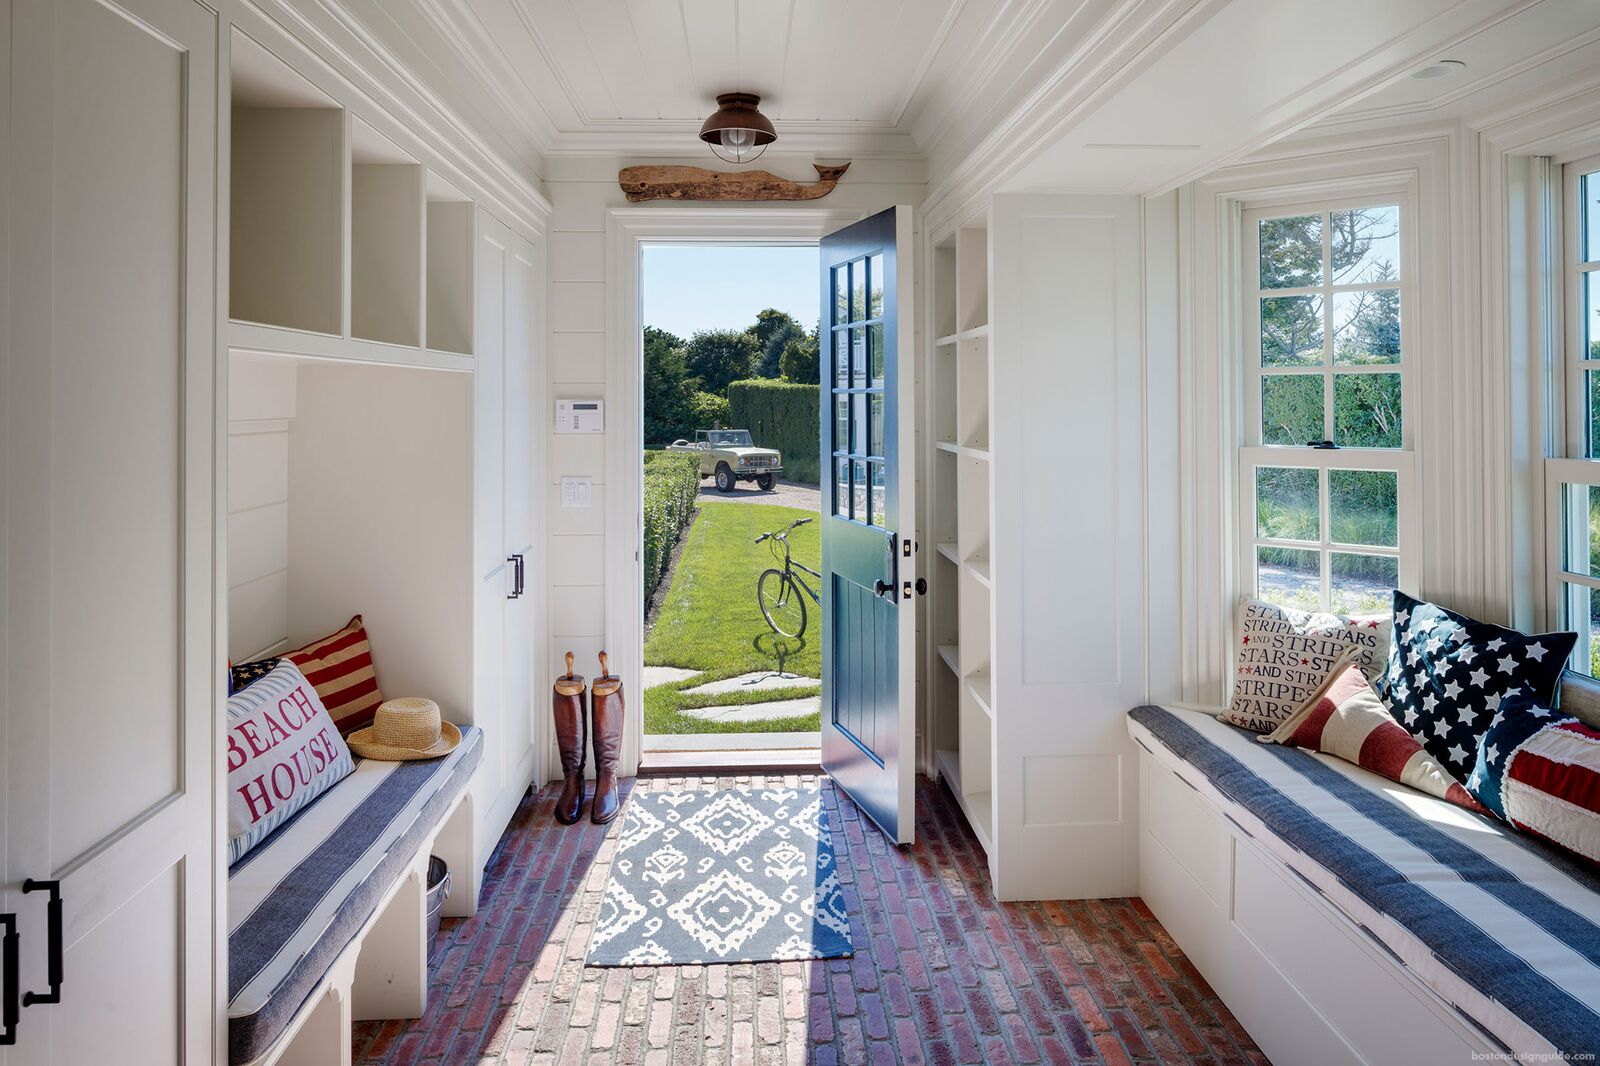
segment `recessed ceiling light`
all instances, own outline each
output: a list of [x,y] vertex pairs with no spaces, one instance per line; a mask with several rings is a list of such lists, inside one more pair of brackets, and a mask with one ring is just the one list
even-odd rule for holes
[[1465,69],[1466,64],[1462,61],[1452,60],[1442,60],[1421,68],[1411,74],[1412,78],[1420,80],[1429,80],[1454,75]]

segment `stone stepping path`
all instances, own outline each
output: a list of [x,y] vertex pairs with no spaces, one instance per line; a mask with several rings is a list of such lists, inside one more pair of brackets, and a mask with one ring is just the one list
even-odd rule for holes
[[646,689],[690,679],[697,676],[702,672],[697,670],[665,666],[655,666],[645,665],[642,670],[642,685]]
[[723,723],[749,723],[796,717],[817,713],[820,707],[820,696],[800,698],[745,705],[715,706],[700,708],[685,708],[680,713],[687,717],[703,721]]
[[684,690],[685,694],[704,695],[731,693],[759,693],[776,689],[791,689],[799,687],[820,687],[820,680],[799,675],[772,671],[761,671],[710,682]]

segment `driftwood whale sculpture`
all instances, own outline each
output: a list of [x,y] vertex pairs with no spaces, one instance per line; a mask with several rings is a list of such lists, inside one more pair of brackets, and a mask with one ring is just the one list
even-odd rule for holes
[[801,201],[821,198],[832,192],[850,164],[836,166],[813,165],[820,180],[812,184],[797,183],[762,170],[730,173],[683,165],[644,165],[624,168],[619,173],[619,184],[629,202],[640,202],[661,199],[696,201]]

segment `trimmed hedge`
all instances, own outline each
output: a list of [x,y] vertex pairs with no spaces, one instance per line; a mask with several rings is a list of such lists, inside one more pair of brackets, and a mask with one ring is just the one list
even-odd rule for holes
[[695,455],[658,451],[646,451],[643,458],[644,596],[647,605],[664,574],[679,536],[692,521],[699,487],[699,457]]
[[732,382],[728,387],[729,421],[725,424],[733,428],[749,429],[757,446],[777,448],[781,452],[784,474],[788,480],[815,484],[820,482],[820,390],[817,386],[761,379]]

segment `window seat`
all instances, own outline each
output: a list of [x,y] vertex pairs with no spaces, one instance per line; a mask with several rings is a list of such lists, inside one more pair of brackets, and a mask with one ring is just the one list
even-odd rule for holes
[[358,759],[354,772],[278,828],[230,868],[228,878],[229,972],[229,1063],[271,1063],[287,1057],[295,1061],[336,1061],[341,1041],[348,1062],[349,1022],[356,1019],[420,1016],[426,996],[425,873],[430,850],[436,850],[451,865],[459,913],[470,914],[476,900],[477,878],[471,875],[473,850],[469,781],[483,757],[483,731],[464,726],[462,741],[450,755],[436,760],[396,763]]
[[1130,712],[1128,727],[1141,752],[1141,890],[1154,911],[1272,1059],[1301,1062],[1463,1062],[1469,1052],[1587,1052],[1600,1048],[1600,872],[1523,833],[1326,756],[1256,742],[1253,735],[1198,712],[1145,706]]

